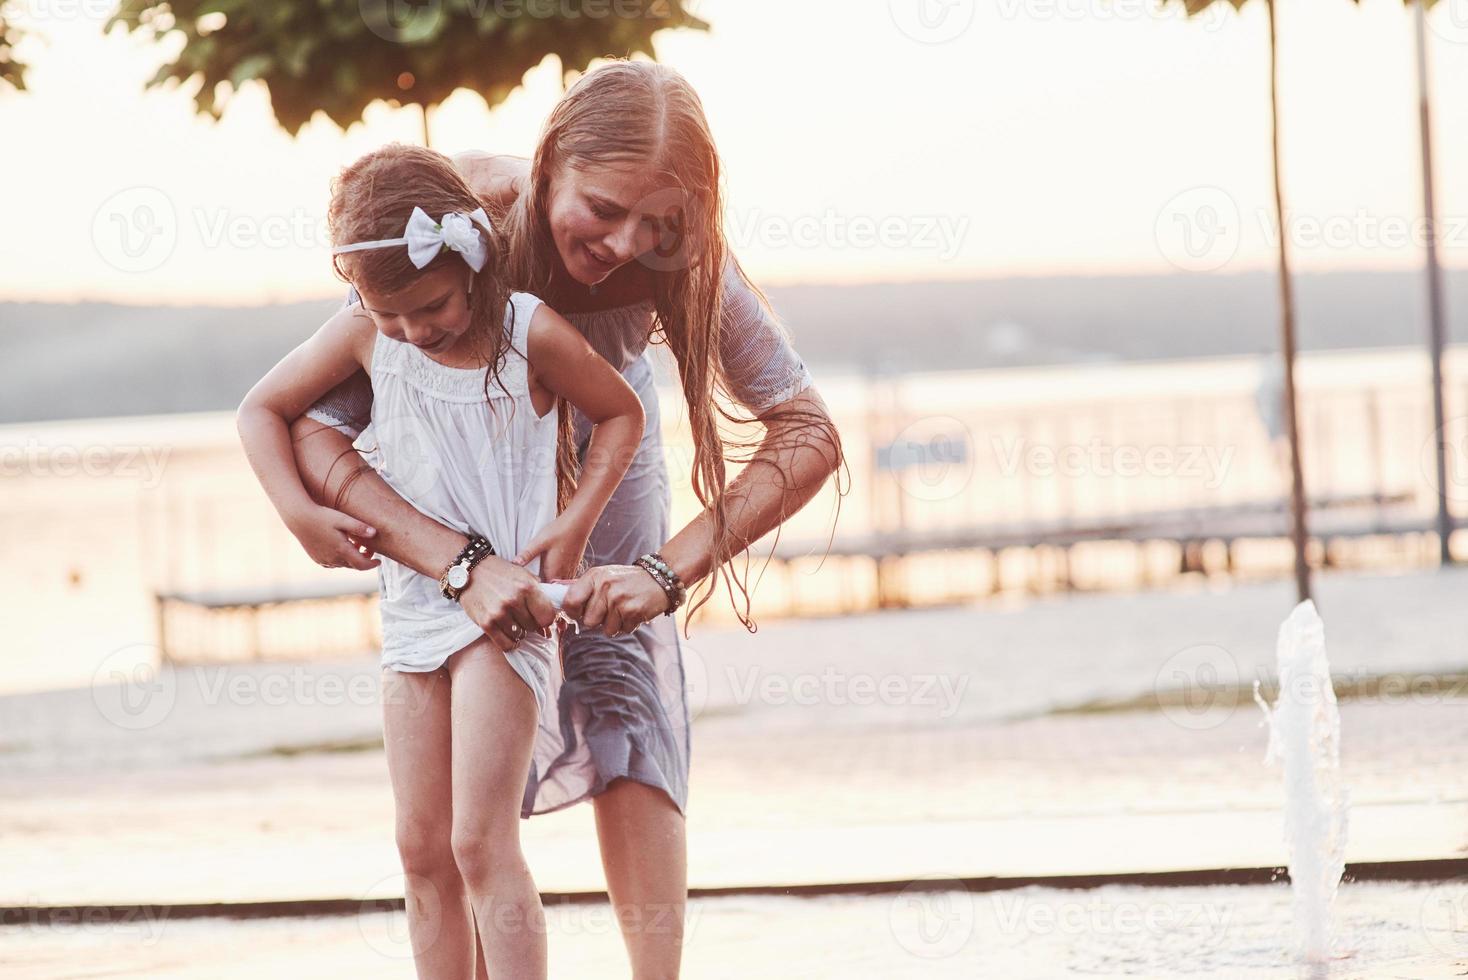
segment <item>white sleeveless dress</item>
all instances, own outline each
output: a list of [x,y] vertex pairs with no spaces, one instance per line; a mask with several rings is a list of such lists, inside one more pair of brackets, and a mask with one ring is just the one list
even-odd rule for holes
[[[511,293],[504,326],[511,346],[487,397],[485,368],[450,368],[435,361],[417,347],[377,334],[372,355],[370,422],[354,442],[360,454],[397,493],[427,516],[462,533],[485,535],[501,557],[513,556],[556,516],[557,408],[537,417],[530,395],[526,360],[529,321],[541,301],[529,293]],[[409,672],[431,671],[484,634],[457,603],[442,596],[437,582],[385,556],[379,556],[380,604],[383,636],[382,667]],[[531,634],[504,656],[534,695],[542,714],[558,668],[555,639]],[[526,567],[538,576],[538,557]]]
[[[681,813],[686,813],[691,752],[690,710],[678,627],[672,617],[658,616],[631,633],[612,638],[599,628],[562,634],[564,668],[553,675],[551,710],[542,714],[522,809],[523,817],[563,809],[601,793],[617,778],[628,778],[665,791]],[[664,458],[659,401],[647,348],[656,324],[654,303],[646,301],[612,309],[562,315],[623,375],[642,401],[647,421],[638,451],[592,532],[585,557],[591,565],[631,563],[638,555],[661,548],[670,535],[671,487]],[[733,396],[753,412],[787,400],[813,383],[811,374],[793,346],[784,327],[739,276],[731,258],[725,265],[720,354]],[[374,386],[359,372],[318,401],[306,414],[352,438],[361,431],[374,408]],[[584,455],[592,427],[580,412],[572,412],[578,448]],[[349,289],[346,304],[358,303],[355,291]]]

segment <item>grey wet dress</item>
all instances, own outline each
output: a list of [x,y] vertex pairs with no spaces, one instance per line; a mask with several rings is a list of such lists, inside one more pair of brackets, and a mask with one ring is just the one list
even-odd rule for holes
[[[565,675],[554,671],[548,702],[557,709],[541,714],[521,817],[566,808],[604,790],[611,781],[624,776],[662,790],[686,813],[690,747],[690,723],[676,617],[659,616],[628,635],[609,637],[599,628],[563,634]],[[669,538],[670,487],[665,466],[657,395],[647,348],[655,317],[651,300],[612,309],[563,315],[586,337],[593,348],[621,372],[643,402],[647,425],[637,454],[590,536],[586,558],[591,565],[630,564],[641,554],[659,549]],[[724,273],[724,311],[720,347],[732,395],[754,413],[793,397],[813,382],[782,328],[729,264]],[[355,438],[370,417],[371,387],[363,372],[331,391],[306,414]],[[584,454],[592,427],[578,411],[575,416],[575,439]]]

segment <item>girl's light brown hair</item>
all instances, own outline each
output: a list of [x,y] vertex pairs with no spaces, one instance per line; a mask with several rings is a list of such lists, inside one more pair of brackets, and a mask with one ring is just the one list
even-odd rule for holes
[[[724,202],[720,160],[701,103],[693,89],[676,71],[654,62],[613,60],[582,76],[551,111],[535,150],[528,187],[495,217],[507,240],[511,281],[555,304],[555,272],[561,265],[549,223],[550,184],[563,167],[585,171],[604,166],[635,166],[672,192],[665,215],[654,251],[637,259],[651,270],[656,314],[652,339],[666,343],[676,358],[695,448],[691,485],[698,499],[711,516],[714,545],[710,573],[689,606],[689,617],[712,596],[724,571],[733,610],[748,630],[754,631],[748,584],[749,555],[731,533],[726,510],[726,462],[753,462],[779,482],[786,474],[769,460],[754,458],[759,441],[742,441],[721,431],[720,419],[745,432],[756,419],[739,411],[729,388],[729,367],[721,362],[725,265],[753,289],[767,317],[775,319],[766,297],[748,279],[727,247],[723,227]],[[840,503],[843,459],[839,435],[826,414],[800,409],[762,413],[761,420],[777,435],[775,449],[796,446],[818,450],[833,468]],[[730,559],[742,550],[745,556],[738,569]],[[782,495],[795,489],[782,482]]]
[[[341,171],[333,183],[327,218],[332,245],[401,237],[416,206],[436,220],[451,212],[469,213],[486,204],[472,190],[449,158],[431,149],[393,142],[365,155]],[[365,285],[374,293],[391,294],[407,289],[422,276],[448,267],[462,275],[467,286],[472,279],[468,300],[472,346],[486,366],[485,393],[488,398],[491,382],[505,390],[499,375],[510,346],[505,320],[512,285],[505,259],[507,244],[497,230],[488,232],[475,222],[474,226],[486,240],[487,261],[477,274],[458,252],[446,249],[421,269],[412,264],[406,246],[368,249],[333,256],[333,267],[342,280]],[[558,510],[563,510],[574,491],[577,466],[569,406],[558,398],[559,419],[556,467]],[[352,481],[348,479],[336,494],[338,507]]]

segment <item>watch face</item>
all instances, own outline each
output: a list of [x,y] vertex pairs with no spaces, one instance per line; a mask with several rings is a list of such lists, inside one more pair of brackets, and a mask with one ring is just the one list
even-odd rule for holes
[[455,589],[462,589],[467,585],[469,578],[469,571],[461,565],[456,565],[449,570],[447,577],[448,584]]

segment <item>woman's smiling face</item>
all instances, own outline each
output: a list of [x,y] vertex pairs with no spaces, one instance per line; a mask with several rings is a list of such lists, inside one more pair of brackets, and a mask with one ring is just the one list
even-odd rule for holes
[[645,175],[645,168],[629,165],[600,165],[588,171],[562,165],[552,177],[547,212],[551,233],[564,267],[574,280],[589,287],[604,281],[614,271],[658,246],[663,222],[682,206],[682,195],[675,187],[662,185]]

